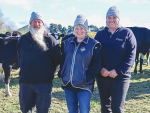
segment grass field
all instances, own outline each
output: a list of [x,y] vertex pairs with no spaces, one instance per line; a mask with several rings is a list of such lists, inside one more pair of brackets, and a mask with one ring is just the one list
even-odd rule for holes
[[[136,75],[132,74],[132,77],[130,87],[127,95],[125,109],[125,113],[150,113],[150,66],[146,66],[146,62],[143,66],[143,70],[144,72],[143,74],[139,74],[139,73]],[[5,93],[4,84],[0,84],[0,113],[21,113],[19,104],[19,100],[18,96],[19,90],[18,80],[19,80],[18,76],[18,72],[14,72],[11,77],[10,90],[12,94],[12,97],[10,98],[6,97]],[[55,78],[53,82],[53,86],[52,103],[50,110],[50,113],[66,113],[68,112],[64,94],[64,91],[60,88],[61,83],[60,79],[55,76]],[[95,83],[94,94],[92,95],[91,104],[91,109],[90,113],[100,113],[100,104],[98,90],[96,85]],[[133,73],[133,68],[132,71]]]

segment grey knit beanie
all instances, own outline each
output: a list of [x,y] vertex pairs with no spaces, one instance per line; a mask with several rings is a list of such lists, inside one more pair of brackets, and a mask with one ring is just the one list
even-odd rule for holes
[[112,16],[116,16],[120,21],[120,17],[119,10],[114,6],[112,6],[112,8],[111,6],[107,12],[106,17],[107,20],[107,17]]
[[41,20],[43,23],[44,25],[44,20],[41,13],[37,12],[32,12],[31,17],[29,22],[30,24],[32,20],[37,19]]
[[74,23],[74,27],[75,29],[76,25],[83,25],[88,32],[88,21],[84,15],[77,15],[77,17]]

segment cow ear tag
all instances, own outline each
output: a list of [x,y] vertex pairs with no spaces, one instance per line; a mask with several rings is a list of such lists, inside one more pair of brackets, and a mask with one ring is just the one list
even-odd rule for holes
[[80,49],[82,52],[86,50],[85,49],[84,47]]

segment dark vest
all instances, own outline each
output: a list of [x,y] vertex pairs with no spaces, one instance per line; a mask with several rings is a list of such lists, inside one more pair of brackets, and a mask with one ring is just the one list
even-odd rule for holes
[[65,60],[62,69],[61,74],[62,82],[62,86],[66,86],[70,81],[73,87],[87,90],[91,92],[93,91],[95,79],[92,80],[87,83],[86,80],[86,73],[89,68],[90,68],[90,64],[93,54],[93,49],[98,42],[95,40],[89,37],[86,38],[81,42],[77,45],[76,44],[76,38],[74,37],[64,41],[64,46]]

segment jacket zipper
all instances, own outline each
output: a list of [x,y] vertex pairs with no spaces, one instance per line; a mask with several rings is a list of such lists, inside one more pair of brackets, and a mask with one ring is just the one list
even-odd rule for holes
[[[75,61],[75,57],[78,49],[80,45],[80,42],[77,47],[76,46],[73,54],[71,69],[70,74],[70,80],[72,81],[70,81],[72,85],[72,82],[73,72]],[[76,45],[76,44],[75,43],[75,45]],[[68,83],[69,83],[69,82],[68,81]]]
[[111,40],[112,35],[116,33],[119,29],[118,29],[113,33],[111,33],[110,38]]

